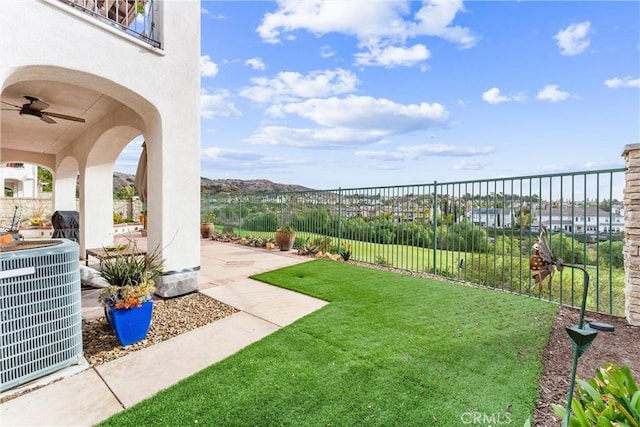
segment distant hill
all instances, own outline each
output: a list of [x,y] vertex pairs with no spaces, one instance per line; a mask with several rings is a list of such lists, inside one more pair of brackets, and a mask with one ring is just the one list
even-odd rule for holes
[[[255,193],[284,192],[312,190],[304,186],[289,184],[282,184],[263,179],[253,180],[227,179],[217,179],[213,180],[202,176],[201,181],[201,193],[209,195],[224,194]],[[113,187],[114,191],[128,185],[134,186],[135,175],[114,172],[113,177]]]
[[113,172],[113,191],[117,190],[128,185],[134,186],[135,175],[126,174],[117,172]]

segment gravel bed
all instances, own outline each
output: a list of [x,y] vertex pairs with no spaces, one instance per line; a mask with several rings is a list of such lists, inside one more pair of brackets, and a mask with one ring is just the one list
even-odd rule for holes
[[229,306],[201,293],[194,293],[170,299],[159,299],[155,301],[150,329],[145,339],[137,343],[124,347],[119,344],[112,330],[105,317],[82,321],[84,357],[91,367],[103,364],[128,354],[156,344],[207,324],[226,317],[238,312],[236,308]]

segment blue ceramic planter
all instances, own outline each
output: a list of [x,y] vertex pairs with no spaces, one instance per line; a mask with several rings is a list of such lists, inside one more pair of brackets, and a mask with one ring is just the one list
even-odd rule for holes
[[150,326],[152,316],[153,304],[152,300],[142,303],[141,307],[137,307],[126,309],[116,309],[112,307],[107,307],[106,312],[107,319],[111,326],[120,344],[123,346],[131,345],[142,340],[146,337]]

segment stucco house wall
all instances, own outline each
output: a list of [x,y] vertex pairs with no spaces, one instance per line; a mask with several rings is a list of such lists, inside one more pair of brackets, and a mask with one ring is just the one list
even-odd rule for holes
[[122,149],[135,137],[142,135],[146,141],[148,158],[148,247],[158,249],[166,260],[166,273],[159,288],[164,297],[182,293],[176,286],[197,286],[197,272],[200,264],[199,225],[200,160],[199,73],[200,41],[200,1],[155,1],[158,37],[161,43],[160,50],[145,44],[101,21],[58,0],[2,1],[0,9],[0,83],[3,93],[14,87],[60,86],[71,103],[90,91],[99,93],[112,109],[87,121],[84,131],[72,142],[54,153],[37,153],[27,147],[11,150],[2,148],[0,161],[22,161],[47,167],[54,172],[54,210],[75,209],[75,176],[80,175],[81,255],[88,248],[110,244],[113,238],[111,181],[114,163]]

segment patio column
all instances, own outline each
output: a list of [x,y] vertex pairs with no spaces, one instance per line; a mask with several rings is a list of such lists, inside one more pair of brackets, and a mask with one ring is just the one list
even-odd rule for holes
[[53,211],[77,211],[76,194],[76,181],[77,183],[76,172],[71,175],[67,174],[65,175],[64,171],[57,171],[54,175],[53,187],[54,203]]
[[624,204],[625,240],[623,253],[624,257],[625,281],[625,313],[627,321],[633,325],[640,325],[640,144],[629,144],[625,146],[622,156],[625,160],[625,170]]
[[113,207],[112,186],[113,164],[101,164],[85,168],[80,180],[80,253],[83,258],[86,248],[100,248],[113,243]]

